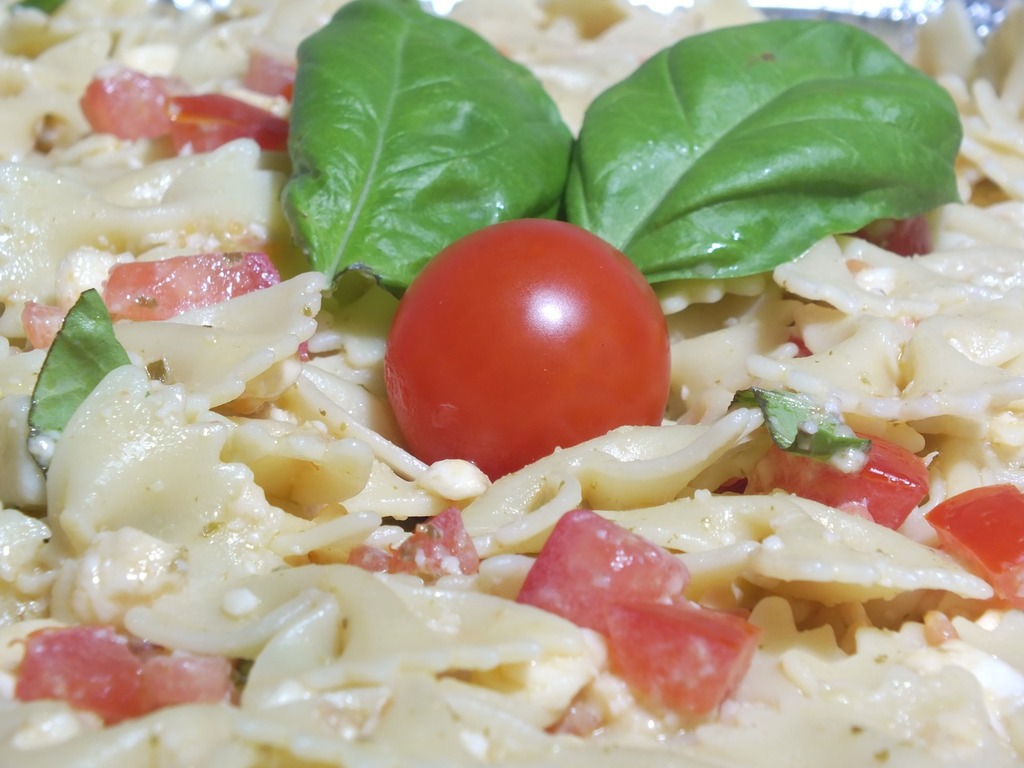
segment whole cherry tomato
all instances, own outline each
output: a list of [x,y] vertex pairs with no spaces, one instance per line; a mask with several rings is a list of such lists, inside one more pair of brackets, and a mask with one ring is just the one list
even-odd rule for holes
[[409,449],[426,463],[450,457],[471,460],[493,479],[515,470],[559,448],[574,445],[620,426],[660,424],[666,404],[669,385],[669,344],[665,320],[653,290],[632,262],[614,247],[579,227],[558,221],[526,219],[498,223],[464,237],[437,254],[414,280],[402,298],[391,329],[385,361],[385,377],[390,400]]

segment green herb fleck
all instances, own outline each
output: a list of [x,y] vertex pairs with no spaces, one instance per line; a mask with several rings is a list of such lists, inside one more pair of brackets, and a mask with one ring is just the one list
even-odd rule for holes
[[754,387],[737,393],[732,403],[734,407],[757,407],[761,409],[771,438],[783,450],[817,459],[830,460],[844,453],[867,453],[871,445],[870,440],[858,437],[843,421],[840,414],[820,405],[806,395],[789,392],[768,390]]

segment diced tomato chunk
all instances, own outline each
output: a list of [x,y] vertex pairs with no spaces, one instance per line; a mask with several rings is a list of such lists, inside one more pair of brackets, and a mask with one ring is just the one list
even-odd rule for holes
[[243,83],[245,87],[256,92],[274,96],[290,96],[296,72],[296,65],[294,61],[282,58],[262,49],[256,49],[251,52],[247,69]]
[[519,602],[542,608],[603,634],[607,638],[611,670],[627,682],[644,702],[688,718],[711,713],[734,690],[751,664],[760,631],[740,616],[713,611],[690,604],[681,596],[690,576],[683,563],[662,548],[588,510],[576,510],[561,517],[532,566],[517,598]]
[[373,572],[408,573],[417,575],[430,583],[445,575],[474,574],[479,570],[479,556],[471,539],[463,524],[460,511],[455,507],[449,507],[426,522],[417,524],[412,534],[399,545],[387,550],[366,546],[357,547],[350,552],[347,562]]
[[28,636],[15,689],[15,697],[21,701],[48,699],[61,700],[78,709],[94,712],[108,725],[139,716],[166,706],[195,702],[215,702],[229,699],[233,691],[230,662],[223,658],[193,656],[189,654],[169,654],[155,646],[133,643],[109,626],[79,626],[43,629]]
[[144,714],[140,702],[141,681],[139,661],[129,648],[126,640],[109,627],[91,626],[75,626],[66,628],[39,630],[28,637],[16,684],[15,695],[18,700],[56,699],[66,701],[73,707],[94,712],[108,724]]
[[736,688],[750,667],[761,631],[740,616],[695,606],[685,602],[671,604],[629,603],[613,603],[607,607],[610,663],[613,670],[648,702],[686,717],[702,716],[715,711]]
[[60,308],[36,303],[31,301],[26,303],[23,309],[21,318],[28,342],[34,349],[45,349],[49,347],[62,326],[65,314]]
[[796,358],[807,357],[813,354],[811,351],[806,345],[803,339],[798,336],[793,336],[788,340],[797,347],[797,351]]
[[931,253],[933,246],[930,225],[925,216],[917,216],[905,219],[883,219],[873,222],[857,232],[857,236],[894,253],[904,256],[910,256]]
[[231,663],[225,657],[203,656],[194,656],[187,654],[163,654],[146,659],[141,665],[140,692],[140,707],[145,713],[165,707],[189,703],[212,703],[229,701],[233,692]]
[[874,522],[896,530],[928,494],[928,477],[926,465],[918,456],[895,444],[873,436],[867,462],[859,472],[847,473],[824,461],[787,452],[773,445],[765,457],[758,462],[750,478],[746,493],[759,494],[778,489],[837,508],[853,512],[866,512]]
[[286,150],[289,126],[287,120],[259,107],[223,94],[210,93],[206,94],[178,96],[170,99],[168,110],[171,122],[170,135],[176,151],[180,153],[187,148],[196,153],[210,151],[230,141],[241,138],[251,138],[264,150],[279,151]]
[[104,301],[113,318],[141,321],[167,319],[189,310],[212,305],[280,282],[280,276],[270,259],[264,253],[216,253],[174,257],[155,261],[139,261],[116,265],[110,272],[103,294]]
[[689,572],[681,561],[662,548],[589,510],[580,509],[564,514],[556,525],[528,573],[517,598],[518,602],[535,606],[557,614],[579,625],[606,634],[608,630],[607,610],[609,605],[623,601],[641,603],[669,602],[680,595],[689,581]]
[[356,566],[368,571],[381,573],[394,572],[395,562],[394,553],[389,549],[383,549],[367,545],[361,545],[352,549],[348,555],[347,564]]
[[1015,607],[1024,609],[1024,494],[1013,485],[1002,484],[972,489],[943,501],[926,514],[926,519],[936,530],[943,547],[968,567],[989,581],[999,596]]
[[470,574],[477,573],[479,566],[479,557],[471,538],[464,527],[460,511],[455,507],[449,507],[429,520],[416,526],[412,535],[393,550],[396,558],[396,571],[421,574],[436,579],[442,575],[455,573]]
[[95,78],[89,84],[80,101],[81,108],[92,129],[98,133],[109,133],[126,140],[161,137],[168,134],[171,126],[167,110],[170,93],[177,88],[164,78],[152,77],[130,69],[121,69],[109,75]]

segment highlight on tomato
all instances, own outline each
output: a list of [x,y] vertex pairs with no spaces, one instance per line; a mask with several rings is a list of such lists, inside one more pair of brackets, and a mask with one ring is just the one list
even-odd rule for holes
[[935,529],[943,548],[967,567],[987,580],[993,587],[997,595],[1016,608],[1024,609],[1024,494],[1013,484],[1001,484],[972,489],[945,500],[926,513],[925,518]]
[[749,494],[762,494],[777,489],[839,509],[868,515],[875,523],[897,530],[928,494],[928,470],[922,459],[899,445],[877,437],[871,437],[871,446],[865,466],[859,472],[847,473],[825,461],[785,451],[774,445],[754,468],[745,491]]
[[552,220],[525,219],[499,223],[470,234],[446,248],[427,264],[402,297],[389,335],[385,363],[385,380],[390,401],[409,449],[425,463],[454,457],[472,461],[494,480],[562,447],[574,445],[623,425],[660,425],[668,396],[670,367],[668,334],[664,317],[652,288],[628,258],[600,238],[574,225]]

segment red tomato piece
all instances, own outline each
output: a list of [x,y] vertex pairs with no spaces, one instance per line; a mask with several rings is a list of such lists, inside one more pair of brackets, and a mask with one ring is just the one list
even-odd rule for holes
[[479,556],[471,539],[463,524],[460,511],[455,507],[449,507],[429,520],[416,525],[413,534],[399,545],[387,551],[367,546],[357,547],[350,552],[347,562],[373,572],[408,573],[417,575],[429,583],[445,575],[477,573],[479,566]]
[[846,473],[826,462],[787,452],[773,445],[765,457],[758,462],[749,480],[746,494],[762,494],[778,489],[837,508],[855,512],[864,511],[878,524],[894,529],[899,528],[909,515],[928,494],[928,477],[926,465],[918,456],[895,444],[873,436],[867,463],[859,472]]
[[571,446],[624,425],[660,424],[667,401],[669,384],[669,344],[665,320],[654,292],[638,270],[622,253],[587,231],[564,222],[528,219],[503,222],[477,231],[447,247],[424,267],[401,299],[388,340],[384,371],[388,394],[403,435],[412,452],[428,463],[448,457],[472,461],[493,479],[514,471],[562,446]]
[[90,626],[75,626],[64,628],[39,630],[27,638],[24,656],[20,666],[15,691],[17,700],[56,699],[66,701],[73,707],[94,712],[108,725],[143,714],[140,698],[141,684],[141,664],[129,648],[127,641],[110,627]]
[[280,151],[286,150],[289,124],[287,120],[259,107],[223,94],[211,93],[207,94],[178,96],[169,99],[168,111],[171,121],[170,134],[173,145],[179,154],[187,149],[195,153],[210,151],[230,141],[241,138],[252,138],[263,150]]
[[449,507],[429,520],[416,526],[412,535],[393,550],[395,557],[395,572],[419,573],[428,582],[447,574],[472,574],[477,572],[479,567],[479,557],[471,538],[464,527],[460,511],[454,507]]
[[231,678],[231,664],[225,658],[196,656],[182,653],[169,654],[163,649],[144,643],[134,643],[109,626],[80,626],[41,629],[27,638],[24,656],[18,671],[15,695],[21,701],[48,699],[61,700],[76,708],[94,712],[108,725],[139,716],[163,707],[192,702],[215,702],[229,700],[234,690]]
[[139,261],[116,265],[110,272],[103,293],[104,301],[113,318],[141,321],[167,319],[189,310],[212,305],[280,282],[280,276],[270,259],[264,253],[217,253],[175,257],[154,261]]
[[347,564],[356,566],[368,571],[381,573],[394,572],[395,557],[392,551],[366,545],[360,545],[350,551],[347,560]]
[[195,656],[188,654],[163,654],[146,659],[141,665],[140,690],[140,706],[145,713],[165,707],[189,703],[212,703],[230,701],[234,689],[231,677],[233,668],[227,658],[210,656]]
[[290,97],[296,72],[296,63],[292,60],[287,60],[262,49],[256,49],[251,52],[247,69],[243,83],[245,87],[256,92],[274,96],[283,96]]
[[171,123],[167,113],[168,101],[171,93],[184,87],[163,78],[153,77],[128,69],[121,69],[111,74],[95,78],[90,82],[80,102],[81,109],[93,130],[98,133],[110,133],[122,139],[131,140],[165,136],[170,132]]
[[607,607],[610,667],[648,702],[686,717],[702,716],[715,711],[736,688],[750,667],[761,631],[739,616],[678,602],[671,604],[632,603],[612,603]]
[[857,232],[856,236],[866,240],[880,247],[902,256],[910,256],[931,253],[933,246],[931,228],[927,219],[924,215],[903,219],[883,219],[873,222]]
[[23,309],[21,318],[28,342],[34,349],[45,349],[49,347],[62,326],[65,314],[60,308],[52,306],[39,304],[30,301],[26,303]]
[[1024,507],[1024,494],[1013,485],[1003,484],[972,489],[943,501],[926,514],[926,519],[936,530],[943,547],[968,567],[989,581],[998,595],[1015,607],[1024,609]]
[[567,513],[559,520],[532,566],[520,590],[516,601],[538,607],[561,616],[578,625],[606,634],[609,630],[608,607],[616,602],[645,603],[666,603],[680,596],[689,581],[689,572],[681,561],[662,548],[589,510],[580,509]]

